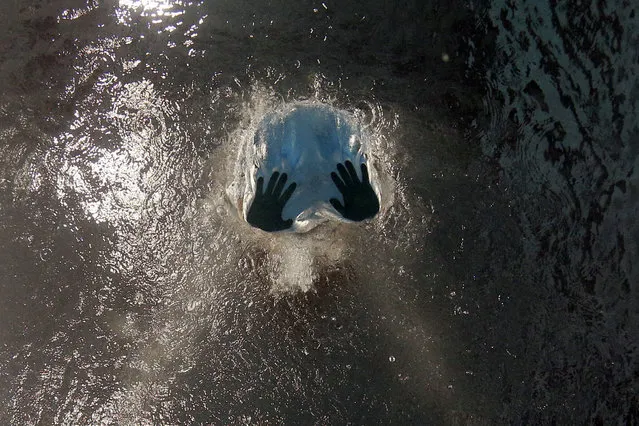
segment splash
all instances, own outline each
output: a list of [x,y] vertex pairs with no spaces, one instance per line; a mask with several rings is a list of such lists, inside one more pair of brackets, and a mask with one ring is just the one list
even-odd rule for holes
[[[287,103],[277,110],[269,113],[259,122],[253,138],[244,140],[237,159],[236,177],[227,190],[227,195],[236,206],[240,215],[246,217],[248,207],[255,193],[255,182],[258,175],[268,178],[275,171],[287,172],[290,180],[296,182],[298,187],[283,211],[283,218],[293,217],[294,223],[291,232],[307,232],[329,219],[341,221],[345,220],[328,204],[328,199],[340,196],[329,177],[336,164],[348,160],[357,164],[367,162],[370,136],[354,116],[327,104],[306,101]],[[378,198],[382,198],[377,183],[377,170],[374,163],[368,163],[373,172],[373,182]]]
[[[315,204],[311,203],[311,208],[304,209],[301,205],[311,199],[313,194],[309,194],[301,203],[293,204],[291,209],[296,220],[291,232],[268,234],[251,227],[245,220],[247,210],[254,195],[256,176],[260,171],[260,165],[269,170],[278,168],[274,159],[268,156],[264,140],[269,137],[267,125],[282,126],[275,131],[277,135],[291,138],[296,132],[285,128],[287,120],[300,114],[308,118],[316,114],[320,116],[319,128],[312,128],[309,122],[297,129],[306,132],[306,137],[314,138],[313,132],[335,132],[329,136],[338,148],[321,159],[332,165],[351,155],[355,160],[366,159],[371,173],[371,180],[382,203],[379,221],[393,202],[393,181],[384,171],[383,154],[379,149],[385,136],[375,116],[374,107],[369,111],[358,109],[351,112],[338,108],[329,100],[320,96],[301,101],[294,99],[287,101],[281,99],[265,88],[256,86],[251,91],[236,129],[229,134],[225,155],[218,156],[210,169],[218,171],[211,179],[216,183],[205,205],[221,219],[222,226],[230,226],[247,238],[254,250],[265,250],[267,254],[264,269],[273,294],[312,290],[314,282],[321,278],[321,271],[342,261],[348,251],[348,236],[365,224],[345,224],[328,203],[315,200]],[[293,173],[293,180],[304,178]],[[292,161],[290,157],[283,161]]]

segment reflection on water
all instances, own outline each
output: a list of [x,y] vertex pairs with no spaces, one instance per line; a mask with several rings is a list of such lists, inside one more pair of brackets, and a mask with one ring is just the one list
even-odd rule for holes
[[142,8],[146,12],[152,15],[157,15],[161,16],[164,15],[165,11],[171,9],[174,1],[140,0],[119,0],[119,4],[121,8],[124,7],[135,9]]
[[[598,8],[521,6],[497,2],[485,11],[461,2],[256,2],[124,1],[81,5],[71,0],[56,4],[34,0],[23,5],[6,1],[1,16],[10,17],[0,35],[0,317],[0,419],[7,424],[415,423],[428,424],[587,422],[627,423],[638,419],[636,393],[636,273],[632,260],[637,256],[635,149],[630,141],[637,132],[634,112],[637,59],[628,55],[637,32],[630,9],[601,4]],[[242,141],[252,140],[255,125],[269,112],[298,101],[326,103],[349,112],[375,136],[374,158],[387,178],[385,208],[376,220],[366,224],[326,223],[305,235],[267,235],[246,225],[226,196]],[[594,26],[602,18],[611,26]]]

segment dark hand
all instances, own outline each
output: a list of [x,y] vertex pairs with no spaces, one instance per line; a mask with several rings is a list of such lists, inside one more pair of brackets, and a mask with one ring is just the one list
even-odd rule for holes
[[280,178],[280,172],[274,172],[271,177],[265,192],[263,192],[264,177],[259,177],[257,181],[257,185],[255,197],[249,209],[247,216],[247,222],[253,226],[268,232],[283,230],[291,227],[293,220],[289,219],[285,221],[282,218],[282,211],[286,203],[291,197],[296,187],[296,183],[293,183],[283,192],[287,179],[286,173],[283,173]]
[[371,218],[377,214],[380,208],[379,201],[369,181],[368,171],[365,163],[361,163],[362,181],[360,181],[353,165],[350,161],[345,161],[345,167],[341,164],[337,164],[337,169],[340,175],[340,177],[334,172],[331,173],[331,177],[336,186],[343,196],[344,204],[335,198],[329,199],[334,208],[346,218],[355,221],[361,221],[368,218]]

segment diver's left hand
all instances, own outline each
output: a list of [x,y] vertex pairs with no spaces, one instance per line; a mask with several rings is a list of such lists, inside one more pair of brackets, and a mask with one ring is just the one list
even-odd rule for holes
[[373,217],[379,212],[380,206],[377,196],[370,182],[367,167],[365,163],[361,164],[362,179],[360,180],[354,167],[350,161],[346,161],[345,166],[341,164],[337,164],[337,168],[339,176],[334,172],[331,173],[331,177],[335,185],[343,197],[343,205],[336,197],[329,200],[333,207],[345,218],[354,221],[360,221]]
[[292,183],[284,192],[284,187],[287,180],[287,174],[285,173],[274,172],[271,177],[265,192],[263,193],[264,178],[260,176],[257,180],[257,185],[255,197],[249,209],[247,216],[247,222],[252,225],[265,231],[270,232],[278,231],[291,228],[293,221],[292,219],[282,220],[282,212],[285,204],[291,197],[296,187],[296,183]]

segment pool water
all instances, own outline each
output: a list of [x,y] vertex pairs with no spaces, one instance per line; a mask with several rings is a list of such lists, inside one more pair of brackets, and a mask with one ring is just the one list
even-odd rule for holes
[[[322,1],[156,0],[27,0],[2,2],[0,9],[0,414],[1,424],[549,424],[633,424],[639,421],[638,273],[639,211],[637,6],[624,0],[557,2],[377,0]],[[267,234],[246,224],[233,182],[251,186],[241,152],[266,116],[301,103],[343,110],[365,133],[383,207],[374,221],[359,223],[326,222],[303,234]]]

